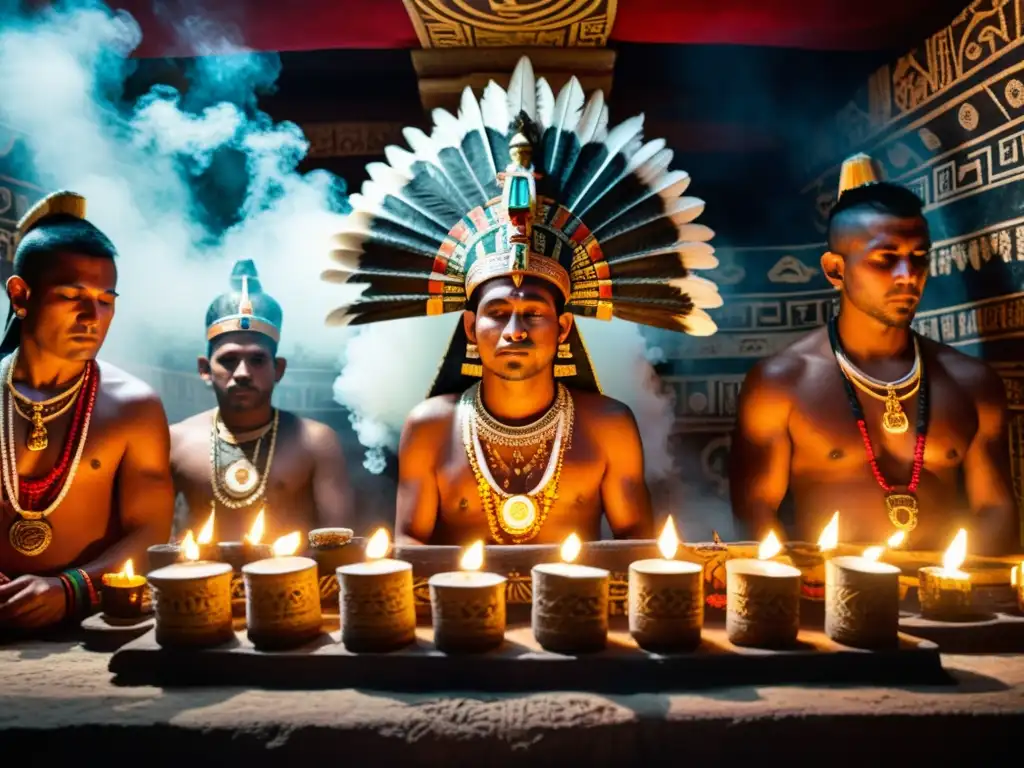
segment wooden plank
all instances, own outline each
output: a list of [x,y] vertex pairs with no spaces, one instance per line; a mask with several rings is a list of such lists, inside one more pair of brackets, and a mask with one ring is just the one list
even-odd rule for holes
[[474,690],[495,692],[569,690],[615,693],[695,689],[740,685],[780,685],[796,683],[949,684],[935,643],[901,634],[898,649],[872,652],[850,649],[830,641],[820,630],[802,629],[796,649],[781,651],[736,648],[727,641],[723,627],[705,627],[702,646],[694,653],[659,655],[639,650],[620,622],[615,622],[605,651],[578,657],[548,653],[538,647],[528,626],[509,627],[502,648],[479,655],[447,655],[434,649],[430,627],[418,628],[416,645],[390,654],[354,654],[341,645],[336,621],[325,625],[325,633],[315,642],[295,650],[272,653],[256,651],[241,630],[233,641],[221,648],[201,651],[171,651],[159,648],[153,631],[124,646],[112,657],[109,667],[117,684],[194,686],[231,685],[300,689],[335,688],[365,688],[394,691]]

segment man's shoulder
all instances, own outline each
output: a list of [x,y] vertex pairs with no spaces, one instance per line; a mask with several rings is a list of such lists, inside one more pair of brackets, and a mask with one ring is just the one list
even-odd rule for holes
[[99,389],[101,396],[116,404],[116,412],[119,418],[131,420],[153,418],[158,416],[166,422],[166,416],[161,398],[153,387],[138,377],[113,364],[98,360],[100,375]]
[[827,338],[827,330],[822,327],[809,333],[783,349],[756,362],[751,368],[744,383],[744,387],[760,387],[786,390],[798,384],[811,368],[822,361],[824,357],[822,350]]
[[200,432],[205,436],[208,435],[211,428],[213,415],[216,409],[207,409],[184,419],[171,425],[171,430],[172,436],[189,434]]
[[431,397],[422,401],[411,410],[407,418],[407,424],[421,425],[436,424],[449,424],[454,417],[460,397],[454,394]]
[[948,345],[920,336],[920,342],[925,363],[926,376],[928,361],[937,365],[943,374],[949,377],[957,386],[976,399],[985,398],[986,394],[1000,398],[1004,393],[1002,379],[993,367],[984,361],[966,354]]
[[336,430],[326,423],[307,417],[302,416],[288,411],[279,410],[281,426],[293,424],[304,443],[315,448],[318,447],[333,446],[340,443]]
[[604,394],[585,390],[570,389],[577,415],[585,420],[605,424],[610,422],[635,421],[632,410],[626,403]]

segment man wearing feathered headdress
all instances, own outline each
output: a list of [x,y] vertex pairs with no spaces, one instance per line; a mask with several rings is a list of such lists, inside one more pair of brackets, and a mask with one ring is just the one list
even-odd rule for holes
[[867,155],[855,155],[842,165],[839,196],[828,221],[828,250],[820,260],[827,279],[839,292],[839,313],[826,326],[754,366],[743,385],[731,458],[731,494],[735,512],[760,536],[777,523],[780,504],[789,495],[796,515],[789,534],[813,542],[835,510],[840,511],[840,540],[880,544],[902,531],[902,546],[928,550],[946,549],[961,525],[970,530],[972,552],[1001,553],[1019,551],[1019,532],[1010,476],[1005,389],[999,377],[986,363],[916,333],[910,327],[928,277],[930,238],[921,200],[907,188],[882,181],[879,167]]
[[625,320],[698,335],[714,333],[715,325],[704,309],[722,304],[716,286],[690,272],[716,266],[708,228],[692,223],[704,208],[701,200],[681,196],[690,181],[686,172],[668,170],[673,155],[662,140],[642,141],[642,116],[608,129],[608,111],[599,90],[587,101],[575,77],[555,97],[545,79],[536,79],[528,58],[518,63],[507,91],[492,82],[479,102],[467,87],[457,116],[435,109],[432,136],[411,128],[404,131],[412,152],[389,146],[386,164],[375,163],[338,237],[334,258],[341,267],[324,273],[325,280],[365,287],[359,299],[333,312],[328,323],[353,325],[455,311],[462,315],[426,400],[409,415],[400,441],[397,535],[402,542],[464,544],[480,538],[491,543],[557,542],[573,531],[584,539],[599,539],[602,515],[617,537],[651,537],[653,525],[640,438],[632,412],[623,404],[603,395],[573,316]]
[[0,458],[3,494],[0,558],[0,628],[34,629],[80,618],[97,605],[103,574],[120,572],[128,559],[141,568],[148,546],[168,541],[173,510],[173,488],[168,464],[169,440],[167,419],[157,394],[140,380],[96,358],[114,316],[117,278],[114,246],[102,232],[85,219],[86,199],[72,192],[57,192],[40,201],[18,222],[13,273],[6,284],[11,309],[2,344],[0,410]]
[[216,541],[241,541],[245,535],[261,528],[268,539],[296,529],[337,528],[351,524],[352,508],[345,460],[336,432],[325,424],[273,407],[273,390],[285,373],[286,360],[277,355],[283,316],[281,305],[263,289],[254,262],[240,259],[233,267],[230,290],[213,299],[206,313],[206,352],[198,358],[198,374],[213,390],[218,406],[173,425],[171,461],[178,498],[174,537],[181,538],[187,529],[198,530],[213,515]]

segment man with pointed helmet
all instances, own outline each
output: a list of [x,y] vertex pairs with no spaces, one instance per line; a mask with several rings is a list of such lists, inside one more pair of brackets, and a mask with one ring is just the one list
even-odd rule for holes
[[608,110],[599,90],[586,101],[578,80],[572,78],[556,96],[525,57],[517,64],[507,91],[491,81],[480,100],[467,87],[457,115],[435,109],[431,136],[411,127],[404,132],[411,149],[387,148],[387,163],[375,163],[337,238],[336,269],[325,271],[324,280],[363,287],[361,298],[331,313],[329,324],[354,325],[450,312],[462,314],[427,397],[408,417],[400,442],[397,535],[404,542],[463,544],[479,539],[500,544],[559,542],[573,531],[585,540],[599,538],[603,516],[616,537],[651,537],[653,522],[638,428],[629,407],[603,395],[574,317],[617,318],[674,331],[708,336],[717,328],[706,310],[722,304],[715,284],[692,273],[716,266],[708,228],[693,222],[703,210],[703,201],[682,195],[690,182],[686,172],[671,169],[672,153],[662,140],[643,141],[641,116],[608,129]]
[[6,285],[10,308],[0,363],[0,458],[4,502],[0,514],[0,570],[9,581],[0,585],[0,631],[10,628],[36,630],[65,621],[75,623],[97,606],[103,574],[120,572],[128,560],[142,569],[148,546],[168,541],[173,509],[173,491],[168,462],[169,439],[166,415],[157,394],[143,382],[116,367],[96,360],[115,313],[117,278],[114,246],[104,233],[86,219],[86,198],[63,190],[41,200],[18,222],[13,272]]
[[174,537],[180,539],[188,529],[198,532],[212,516],[216,541],[240,541],[248,534],[261,531],[266,541],[296,529],[341,528],[351,524],[352,508],[346,465],[336,432],[327,425],[274,407],[271,401],[275,386],[284,376],[287,360],[277,355],[283,316],[281,305],[264,289],[253,261],[240,259],[233,267],[230,290],[213,299],[206,314],[206,352],[198,358],[198,373],[215,394],[217,406],[172,426],[171,462],[177,494]]
[[[789,536],[814,542],[836,509],[840,512],[840,540],[880,544],[902,531],[902,545],[925,550],[944,550],[961,526],[970,531],[971,552],[999,553],[1019,551],[1019,532],[1010,474],[1005,390],[999,377],[986,363],[914,332],[911,325],[928,278],[930,238],[921,200],[905,187],[883,181],[878,165],[863,153],[847,159],[841,170],[839,197],[828,218],[828,249],[820,261],[826,277],[839,293],[839,313],[825,326],[754,366],[742,387],[730,469],[732,502],[737,513],[759,537],[785,517]],[[784,514],[779,509],[788,496],[793,507]]]

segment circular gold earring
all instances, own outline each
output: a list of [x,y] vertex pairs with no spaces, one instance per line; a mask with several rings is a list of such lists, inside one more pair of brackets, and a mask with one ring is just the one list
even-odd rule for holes
[[16,315],[19,319],[23,319],[26,315],[26,310],[22,308],[20,308],[16,310]]

